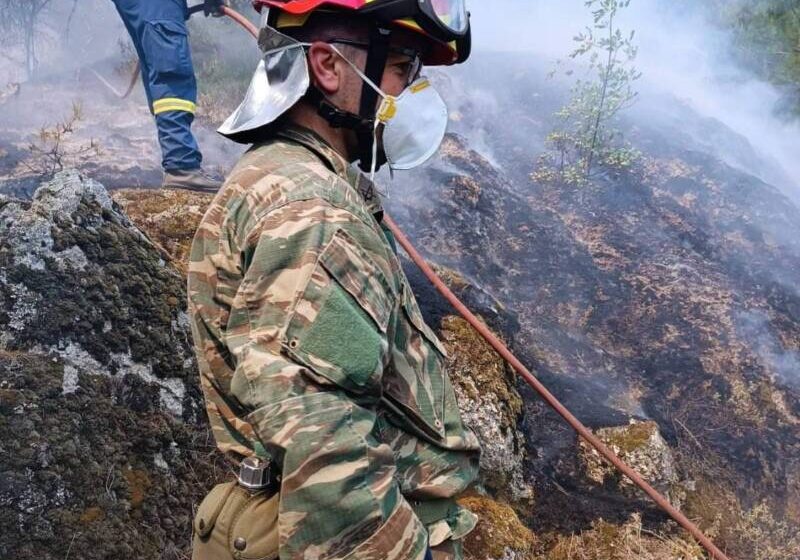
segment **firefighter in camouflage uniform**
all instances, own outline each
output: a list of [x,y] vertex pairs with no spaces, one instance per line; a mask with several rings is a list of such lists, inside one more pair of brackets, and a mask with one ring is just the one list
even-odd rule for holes
[[[401,122],[418,114],[408,97],[430,95],[432,86],[419,75],[421,64],[451,64],[465,60],[469,53],[468,17],[461,2],[435,2],[422,12],[419,3],[376,0],[265,0],[260,43],[264,56],[244,103],[220,130],[235,140],[255,143],[237,164],[203,218],[192,245],[188,286],[191,323],[208,413],[218,447],[238,463],[269,467],[258,485],[239,480],[215,487],[199,507],[194,522],[194,559],[265,559],[440,560],[461,558],[461,539],[474,528],[477,518],[454,501],[476,479],[480,449],[476,437],[462,422],[451,382],[444,368],[446,351],[423,318],[399,262],[393,237],[382,224],[382,202],[371,180],[361,171],[426,157],[441,140],[439,117],[424,118],[429,102],[419,105],[420,120],[406,131]],[[448,32],[447,22],[460,18],[468,23]],[[399,126],[388,124],[396,112]]]

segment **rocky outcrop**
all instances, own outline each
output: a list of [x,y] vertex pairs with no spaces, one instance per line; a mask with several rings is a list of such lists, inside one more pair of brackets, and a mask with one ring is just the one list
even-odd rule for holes
[[502,496],[511,502],[530,506],[533,500],[533,488],[524,478],[525,445],[524,436],[517,427],[522,409],[522,400],[515,387],[515,375],[505,362],[473,328],[462,317],[448,316],[442,320],[440,335],[449,351],[448,371],[453,381],[464,421],[476,433],[482,445],[481,466],[482,480],[495,496]]
[[197,384],[181,274],[166,263],[152,243],[121,211],[101,185],[70,170],[41,186],[29,202],[0,197],[0,476],[0,558],[180,558],[189,545],[192,509],[216,477],[224,474],[208,430]]
[[[674,506],[680,507],[685,491],[681,486],[673,453],[660,433],[658,426],[654,421],[640,422],[633,420],[628,425],[623,426],[597,429],[595,434],[606,446],[639,474],[658,491],[665,495]],[[603,458],[596,450],[583,439],[578,440],[578,462],[581,478],[590,484],[607,487],[622,495],[646,499],[637,486]]]
[[191,344],[182,276],[166,264],[147,237],[120,211],[102,185],[68,170],[38,189],[31,203],[2,198],[0,209],[0,295],[4,304],[0,320],[0,349],[48,354],[63,360],[66,369],[62,389],[65,395],[79,390],[81,375],[135,375],[144,382],[158,387],[162,407],[179,418],[192,419],[198,417],[197,392],[191,392],[187,381],[196,370]]

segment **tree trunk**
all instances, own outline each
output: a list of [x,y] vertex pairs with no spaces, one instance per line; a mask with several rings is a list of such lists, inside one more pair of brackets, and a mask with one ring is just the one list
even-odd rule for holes
[[34,57],[35,55],[33,51],[33,34],[26,22],[25,31],[25,40],[26,62],[26,71],[28,80],[32,80],[34,69]]
[[37,70],[36,43],[36,25],[38,16],[51,0],[30,0],[30,4],[27,8],[28,12],[24,16],[24,27],[26,51],[26,57],[28,80],[32,79]]
[[586,165],[585,176],[588,181],[594,160],[599,131],[602,123],[602,118],[610,76],[613,67],[614,55],[613,26],[615,13],[613,11],[610,15],[608,24],[609,32],[609,51],[608,58],[603,79],[603,84],[601,96],[597,112],[596,122],[595,122],[587,161]]

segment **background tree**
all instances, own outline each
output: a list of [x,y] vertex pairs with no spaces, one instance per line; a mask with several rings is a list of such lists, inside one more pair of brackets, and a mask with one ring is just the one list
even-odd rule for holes
[[41,17],[50,4],[52,0],[0,0],[0,41],[5,46],[17,46],[22,41],[25,57],[25,64],[27,75],[29,79],[34,75],[38,64],[36,47],[38,27]]
[[739,55],[743,61],[759,75],[787,89],[787,100],[795,111],[800,113],[800,3],[795,0],[759,0],[754,2],[742,3],[733,11],[729,10],[727,16],[739,39],[736,44]]
[[757,76],[779,86],[785,97],[785,108],[800,115],[800,3],[796,0],[701,0],[674,0],[689,10],[703,9],[711,22],[733,34],[732,44],[734,57]]
[[534,178],[538,180],[559,180],[572,184],[582,184],[587,182],[598,164],[619,168],[629,167],[637,156],[635,151],[623,145],[619,132],[613,128],[613,121],[622,110],[631,106],[637,96],[632,84],[642,76],[633,65],[638,52],[634,42],[635,32],[625,33],[618,26],[619,11],[629,6],[631,0],[585,0],[585,6],[591,10],[593,23],[574,38],[577,45],[570,58],[577,61],[587,61],[589,78],[576,80],[570,101],[557,114],[559,125],[546,139],[551,150],[541,157]]

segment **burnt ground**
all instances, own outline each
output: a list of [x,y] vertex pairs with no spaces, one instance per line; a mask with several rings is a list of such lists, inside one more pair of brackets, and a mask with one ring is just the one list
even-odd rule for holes
[[[30,197],[41,181],[62,168],[76,167],[108,188],[157,188],[161,185],[162,174],[154,121],[149,112],[142,86],[138,82],[128,99],[118,99],[100,82],[93,72],[97,72],[121,90],[130,78],[130,67],[120,68],[111,59],[64,74],[51,73],[34,82],[22,84],[17,95],[0,101],[0,193]],[[200,108],[213,112],[213,121],[204,116],[192,127],[204,154],[203,166],[212,171],[226,173],[244,148],[229,142],[215,132],[230,103],[226,98],[225,108],[209,104],[204,96]]]
[[[765,500],[796,524],[800,448],[800,208],[761,176],[782,176],[746,140],[681,108],[686,123],[680,129],[634,122],[628,136],[644,155],[635,168],[623,174],[601,169],[587,188],[537,183],[531,178],[540,144],[550,124],[539,116],[556,107],[553,89],[530,74],[517,76],[516,87],[500,92],[491,82],[499,77],[488,69],[478,89],[458,107],[466,119],[473,116],[478,123],[456,125],[437,160],[424,169],[396,179],[390,209],[431,260],[453,269],[504,305],[518,323],[511,332],[515,348],[564,402],[591,428],[625,424],[629,418],[654,419],[683,462],[685,478],[714,480],[732,491],[745,507]],[[618,520],[632,508],[601,489],[591,497],[566,475],[562,465],[574,455],[574,438],[553,413],[545,410],[528,391],[525,424],[528,437],[530,475],[541,485],[539,496],[550,503],[528,519],[537,529],[557,524],[568,530],[584,528],[599,515]],[[704,131],[742,164],[732,168],[723,157],[692,140],[689,132]],[[486,90],[495,94],[499,108],[484,102]]]

